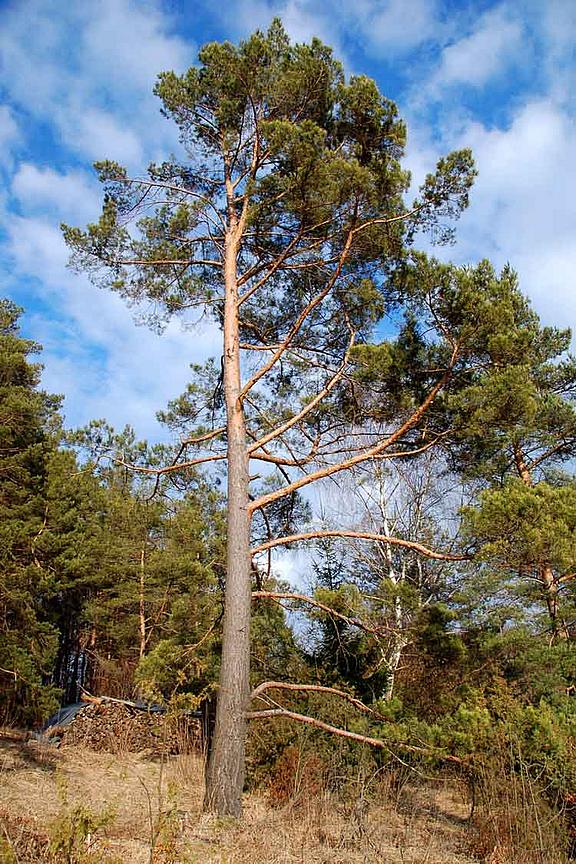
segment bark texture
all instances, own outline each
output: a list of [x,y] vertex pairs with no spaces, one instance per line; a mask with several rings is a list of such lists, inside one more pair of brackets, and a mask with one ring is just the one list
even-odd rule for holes
[[249,478],[244,413],[240,396],[241,385],[238,326],[236,265],[237,247],[236,232],[232,229],[226,238],[225,261],[226,295],[224,329],[224,387],[227,415],[228,461],[227,560],[221,668],[214,735],[206,775],[205,808],[221,815],[241,816],[245,766],[246,713],[249,697],[251,582],[250,549],[250,518],[248,510],[248,492]]

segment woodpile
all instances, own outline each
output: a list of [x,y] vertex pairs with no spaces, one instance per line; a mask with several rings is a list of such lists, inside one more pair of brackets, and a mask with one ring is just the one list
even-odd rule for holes
[[112,701],[104,701],[99,704],[90,704],[76,715],[70,724],[50,731],[61,736],[61,744],[79,746],[92,750],[117,754],[125,752],[145,752],[151,755],[167,755],[187,752],[201,748],[201,731],[199,719],[150,711],[133,706],[127,703]]

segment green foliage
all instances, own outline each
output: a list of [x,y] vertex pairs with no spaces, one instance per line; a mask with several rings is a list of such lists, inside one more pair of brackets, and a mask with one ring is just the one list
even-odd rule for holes
[[[4,864],[19,864],[23,862],[36,862],[40,864],[122,864],[119,857],[102,849],[102,832],[114,822],[115,814],[109,807],[96,813],[88,804],[69,801],[66,783],[57,775],[56,780],[60,801],[60,805],[56,816],[49,819],[47,825],[42,825],[42,814],[36,814],[34,821],[29,824],[27,819],[12,818],[7,814],[3,821],[3,835],[0,839],[0,861]],[[39,832],[36,826],[44,829]]]
[[[137,442],[131,429],[118,434],[101,421],[69,438],[87,460],[80,470],[73,452],[59,448],[58,400],[37,390],[39,367],[26,359],[39,348],[18,336],[18,309],[3,302],[0,347],[1,476],[0,485],[0,586],[0,686],[3,695],[1,721],[31,724],[51,714],[60,700],[76,701],[80,684],[132,696],[137,661],[151,652],[148,692],[157,692],[154,650],[165,651],[170,644],[185,660],[165,666],[163,694],[175,690],[197,694],[214,681],[217,673],[223,540],[223,515],[218,495],[191,473],[180,479],[185,495],[179,489],[177,500],[148,501],[151,485],[128,468],[145,460],[148,466],[166,455]],[[124,670],[124,682],[113,681],[108,670],[114,665]],[[109,456],[108,462],[91,461],[96,454]],[[145,662],[139,680],[144,688],[147,671]]]
[[40,710],[53,707],[55,700],[55,689],[44,686],[54,660],[58,643],[56,630],[43,615],[42,596],[52,577],[39,547],[46,523],[47,491],[50,459],[56,445],[58,399],[38,390],[40,366],[29,361],[29,356],[38,352],[39,346],[19,336],[18,320],[21,310],[8,301],[1,301],[0,306],[0,689],[2,696],[1,716],[3,721],[21,721],[37,717]]
[[518,479],[510,478],[503,486],[486,490],[481,494],[478,507],[465,510],[467,534],[478,544],[480,560],[517,570],[537,567],[540,562],[547,561],[555,569],[565,572],[571,570],[576,560],[576,487],[573,481],[559,487],[550,485],[544,481],[534,486],[528,486]]
[[417,636],[418,644],[423,656],[438,665],[444,665],[462,660],[466,652],[466,647],[461,637],[448,629],[450,623],[455,617],[454,613],[442,604],[431,604],[422,609],[419,618],[417,629]]
[[[398,295],[388,276],[399,267],[416,230],[431,230],[444,240],[446,222],[466,207],[475,172],[468,150],[448,155],[425,181],[420,197],[409,210],[402,201],[411,177],[400,165],[407,133],[394,103],[382,96],[374,82],[365,76],[345,77],[331,50],[317,39],[292,46],[279,20],[274,21],[266,33],[258,31],[238,45],[211,43],[200,49],[199,64],[180,76],[171,71],[160,74],[155,91],[162,101],[164,114],[177,124],[187,159],[151,165],[146,178],[130,178],[123,167],[106,160],[96,165],[105,193],[102,220],[85,231],[64,227],[75,265],[131,301],[146,301],[157,324],[176,313],[200,305],[222,326],[224,293],[222,249],[231,207],[247,221],[237,258],[240,286],[247,293],[239,307],[241,341],[244,346],[267,346],[282,341],[298,321],[282,363],[267,376],[266,386],[244,408],[255,436],[312,400],[330,374],[311,374],[311,361],[343,354],[353,330],[358,342],[367,340],[388,299]],[[194,368],[194,381],[165,416],[173,426],[196,425],[198,434],[223,423],[222,388],[217,365]],[[311,434],[329,428],[341,401],[340,386],[305,421]],[[341,257],[345,267],[327,290],[326,274]],[[256,287],[263,274],[267,277],[265,303]],[[225,174],[234,187],[233,201],[226,196]]]
[[86,846],[91,842],[92,836],[112,822],[114,818],[114,814],[108,810],[96,815],[90,808],[82,804],[78,804],[73,807],[66,807],[61,814],[54,822],[50,830],[51,837],[49,851],[56,859],[64,864],[87,864],[91,862],[104,864],[108,861],[112,864],[111,859],[90,853]]

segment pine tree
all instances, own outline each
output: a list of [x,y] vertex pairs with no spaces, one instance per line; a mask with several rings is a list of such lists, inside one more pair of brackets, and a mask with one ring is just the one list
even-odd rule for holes
[[[209,310],[222,329],[222,361],[202,369],[181,406],[196,429],[185,434],[178,456],[187,465],[227,461],[227,555],[225,612],[217,722],[207,777],[207,807],[236,816],[241,808],[249,679],[252,554],[265,551],[267,542],[289,542],[290,532],[250,548],[250,527],[269,523],[292,531],[291,513],[299,488],[349,467],[349,458],[329,465],[346,434],[337,416],[354,343],[365,339],[395,293],[389,279],[418,230],[431,228],[440,242],[451,237],[446,223],[466,206],[474,171],[468,150],[443,158],[410,208],[403,201],[410,177],[400,166],[406,132],[393,103],[382,97],[373,81],[360,75],[347,82],[330,49],[316,39],[308,45],[291,45],[278,20],[265,35],[259,31],[239,45],[210,43],[199,52],[200,64],[181,76],[163,72],[156,87],[165,114],[176,122],[189,161],[151,165],[145,177],[130,177],[120,165],[104,161],[97,166],[106,191],[101,221],[86,230],[64,229],[77,265],[131,301],[145,300],[157,307],[157,320],[193,308]],[[352,462],[366,460],[404,440],[447,381],[448,370],[440,371],[420,406],[394,433],[357,452]],[[277,470],[272,489],[251,481],[250,459]]]
[[[517,276],[509,265],[498,275],[486,260],[475,267],[457,268],[415,255],[396,276],[413,299],[398,339],[357,348],[357,377],[359,382],[352,408],[377,421],[410,411],[421,399],[435,373],[428,371],[445,366],[447,352],[458,351],[449,386],[445,387],[419,424],[422,442],[435,440],[447,466],[466,481],[477,496],[477,506],[466,508],[462,555],[478,562],[486,580],[475,577],[486,593],[485,604],[493,614],[504,612],[495,596],[504,594],[509,603],[506,614],[517,618],[519,598],[529,617],[537,598],[546,606],[552,639],[568,638],[573,626],[574,525],[572,512],[573,478],[562,471],[576,453],[576,413],[573,403],[576,380],[576,361],[567,354],[571,332],[543,326],[519,289]],[[560,611],[562,595],[567,598],[566,618]]]
[[18,322],[22,310],[9,301],[3,299],[0,303],[0,670],[1,714],[3,722],[25,722],[35,719],[56,704],[57,692],[48,685],[58,646],[58,630],[47,620],[42,607],[42,597],[50,577],[44,566],[39,548],[45,528],[48,463],[55,446],[58,416],[59,399],[38,389],[41,367],[28,359],[40,350],[38,345],[20,336]]

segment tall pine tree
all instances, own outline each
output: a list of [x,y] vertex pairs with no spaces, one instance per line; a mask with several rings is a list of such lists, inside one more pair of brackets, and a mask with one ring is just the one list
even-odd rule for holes
[[20,309],[9,301],[0,302],[0,695],[0,718],[5,722],[23,722],[35,719],[56,704],[57,694],[54,688],[48,685],[58,649],[58,630],[47,618],[43,602],[51,576],[46,570],[39,547],[46,529],[48,464],[57,442],[59,399],[38,389],[41,367],[29,358],[40,350],[38,345],[21,337],[19,330]]

